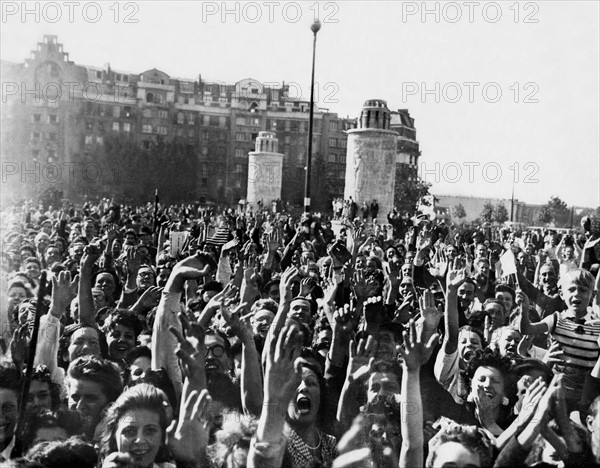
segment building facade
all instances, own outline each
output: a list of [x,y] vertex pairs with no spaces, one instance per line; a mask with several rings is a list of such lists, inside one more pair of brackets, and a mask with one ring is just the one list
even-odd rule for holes
[[[56,36],[46,35],[23,63],[2,62],[3,94],[1,140],[3,193],[13,199],[33,197],[51,191],[75,201],[114,196],[126,202],[139,202],[153,199],[154,188],[158,188],[161,200],[170,202],[191,201],[233,204],[246,197],[248,173],[248,153],[254,149],[255,139],[261,131],[273,132],[279,141],[279,150],[283,155],[282,202],[302,206],[308,137],[309,101],[290,97],[289,85],[266,86],[250,77],[231,84],[204,81],[201,75],[196,79],[175,78],[158,69],[135,73],[112,69],[109,65],[101,67],[79,65],[70,60]],[[354,126],[354,121],[322,108],[315,108],[312,159],[313,167],[311,185],[315,210],[329,210],[332,198],[343,196],[347,136],[345,132]]]

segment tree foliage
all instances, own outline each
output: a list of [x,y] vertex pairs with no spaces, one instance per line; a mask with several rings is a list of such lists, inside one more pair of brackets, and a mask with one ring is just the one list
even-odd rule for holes
[[568,225],[570,221],[570,211],[566,203],[557,196],[552,196],[548,202],[541,208],[538,220],[546,225],[552,223],[558,227],[563,227]]
[[504,205],[500,203],[498,203],[494,208],[493,216],[493,220],[498,223],[503,223],[509,219],[509,215],[508,211]]
[[487,201],[484,205],[479,217],[480,218],[482,222],[486,222],[491,223],[494,219],[494,207],[491,202]]
[[462,203],[459,203],[453,207],[452,212],[452,216],[460,221],[466,217],[466,211]]
[[398,212],[403,215],[408,213],[411,217],[415,213],[418,202],[425,196],[430,195],[429,190],[432,184],[422,180],[410,169],[405,168],[400,164],[401,167],[396,171],[396,180],[394,196],[394,206]]

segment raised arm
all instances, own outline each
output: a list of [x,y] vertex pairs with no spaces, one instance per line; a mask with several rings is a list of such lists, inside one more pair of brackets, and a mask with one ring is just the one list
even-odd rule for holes
[[400,396],[402,445],[400,455],[399,468],[421,467],[424,465],[423,452],[423,415],[420,385],[420,369],[430,358],[434,348],[434,344],[438,337],[437,334],[432,336],[426,344],[422,339],[423,332],[417,333],[415,322],[411,320],[408,325],[409,333],[404,332],[404,348],[399,349],[403,359],[403,371]]
[[92,292],[92,267],[99,257],[100,253],[98,247],[94,245],[89,245],[85,247],[84,253],[81,259],[80,270],[80,276],[78,290],[79,322],[91,326],[96,326],[94,311],[95,311]]

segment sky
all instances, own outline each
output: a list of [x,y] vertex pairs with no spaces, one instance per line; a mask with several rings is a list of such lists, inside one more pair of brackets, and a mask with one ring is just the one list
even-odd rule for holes
[[552,196],[560,196],[568,205],[595,207],[600,205],[600,30],[600,1],[470,2],[365,1],[163,2],[5,2],[1,4],[0,54],[3,60],[22,62],[45,34],[55,34],[76,64],[102,66],[108,63],[115,70],[137,73],[156,67],[171,76],[232,83],[250,77],[272,85],[288,82],[291,95],[309,96],[313,36],[309,28],[317,15],[323,25],[317,36],[315,91],[318,105],[342,116],[358,117],[365,99],[385,99],[391,110],[408,109],[414,119],[421,151],[420,176],[433,185],[433,194],[510,198],[514,186],[515,198],[531,203],[544,203]]

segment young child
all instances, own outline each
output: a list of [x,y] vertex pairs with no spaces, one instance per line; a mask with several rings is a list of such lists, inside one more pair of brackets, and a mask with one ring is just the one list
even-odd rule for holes
[[520,323],[521,333],[535,335],[548,332],[561,349],[560,363],[554,365],[554,372],[564,374],[563,382],[567,391],[567,401],[571,410],[576,409],[576,403],[580,400],[586,373],[590,373],[600,355],[600,348],[598,341],[600,334],[600,321],[595,313],[589,307],[594,289],[594,278],[591,273],[583,269],[577,269],[566,273],[560,281],[560,294],[567,307],[566,311],[553,313],[537,323],[530,323],[528,314],[521,311],[529,309],[528,300],[522,292],[518,292],[517,303],[521,306]]

